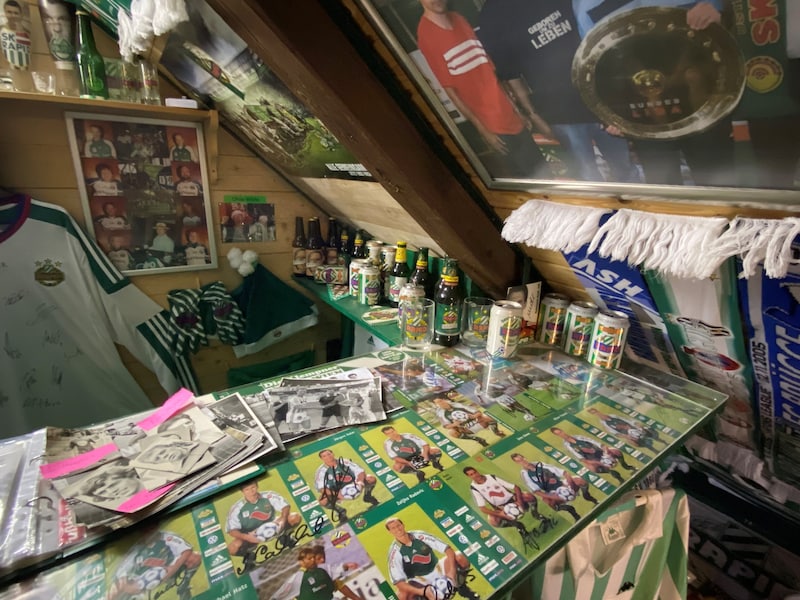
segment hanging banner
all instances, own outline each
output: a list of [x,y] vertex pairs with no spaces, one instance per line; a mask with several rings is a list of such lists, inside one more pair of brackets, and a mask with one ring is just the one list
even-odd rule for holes
[[722,265],[712,277],[703,280],[678,278],[646,271],[645,278],[688,378],[727,394],[729,398],[717,421],[717,436],[752,449],[757,449],[755,437],[757,421],[752,400],[752,372],[744,343],[733,262],[729,260]]
[[639,270],[621,261],[613,261],[602,257],[595,252],[589,254],[586,246],[579,251],[564,254],[566,259],[592,299],[599,306],[625,313],[631,322],[625,349],[625,359],[663,371],[684,377],[684,373],[668,335],[666,326],[647,287],[645,280]]
[[[738,283],[745,313],[750,355],[755,375],[755,398],[758,406],[764,456],[771,468],[780,479],[796,484],[800,483],[798,468],[800,464],[800,383],[800,311],[797,306],[800,301],[800,267],[792,265],[784,279],[767,278],[761,269],[754,275]],[[794,249],[800,249],[800,243],[795,241]]]

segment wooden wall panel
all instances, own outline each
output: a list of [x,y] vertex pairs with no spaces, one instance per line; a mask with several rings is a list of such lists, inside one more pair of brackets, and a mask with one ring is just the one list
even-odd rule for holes
[[[204,393],[225,388],[227,370],[233,367],[263,362],[304,350],[314,350],[318,362],[325,362],[326,341],[340,337],[340,318],[338,312],[318,301],[305,289],[291,282],[291,240],[294,234],[294,216],[327,218],[325,214],[282,176],[267,166],[249,150],[224,130],[220,130],[218,139],[219,157],[218,161],[219,177],[210,190],[213,223],[212,232],[219,232],[218,204],[227,193],[265,195],[275,206],[277,241],[238,245],[258,252],[260,262],[303,294],[315,300],[320,312],[320,324],[252,356],[236,360],[230,347],[214,342],[192,358]],[[63,107],[55,103],[0,100],[0,157],[0,186],[26,193],[39,200],[61,205],[84,227],[85,221],[67,138]],[[162,306],[167,307],[166,295],[171,289],[192,288],[220,279],[230,290],[241,284],[243,278],[228,265],[226,254],[235,244],[217,244],[219,269],[131,277],[135,285]],[[120,348],[124,362],[154,403],[161,403],[166,397],[154,376],[125,350]],[[46,50],[36,3],[30,3],[34,50]],[[95,28],[97,43],[104,55],[111,56],[116,52],[115,43]],[[34,65],[45,70],[52,68],[49,56],[40,52],[35,58]],[[162,97],[177,94],[168,82],[162,80]]]

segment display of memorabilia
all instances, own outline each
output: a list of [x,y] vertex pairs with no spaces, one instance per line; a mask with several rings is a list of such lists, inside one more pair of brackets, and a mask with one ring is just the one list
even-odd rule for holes
[[[384,373],[384,397],[403,405],[386,420],[341,429],[291,445],[287,457],[270,462],[266,473],[137,530],[91,554],[58,565],[0,594],[3,600],[22,590],[45,590],[69,598],[91,583],[94,597],[143,596],[171,598],[219,598],[228,593],[245,598],[291,598],[311,588],[332,598],[336,590],[347,597],[395,597],[409,587],[437,589],[435,597],[490,598],[548,551],[563,545],[576,526],[596,518],[672,449],[684,441],[724,403],[725,396],[692,383],[693,399],[680,394],[679,378],[667,382],[673,392],[651,386],[620,372],[603,370],[546,347],[528,347],[515,358],[492,361],[479,352],[461,347],[428,353],[388,349],[214,394],[217,403],[240,397],[256,414],[269,408],[264,392],[343,384],[366,385],[365,373]],[[181,426],[170,429],[180,436]]]
[[81,113],[67,113],[67,128],[79,189],[87,218],[86,228],[116,267],[123,273],[133,275],[216,268],[217,258],[211,216],[203,136],[201,124]]
[[796,91],[800,75],[800,54],[797,47],[800,22],[792,12],[792,0],[776,0],[757,12],[746,1],[626,0],[615,2],[567,0],[544,4],[521,0],[451,1],[444,5],[392,0],[384,1],[358,0],[362,9],[489,188],[527,190],[550,188],[640,196],[728,199],[753,203],[772,201],[796,205],[798,196],[800,105]]

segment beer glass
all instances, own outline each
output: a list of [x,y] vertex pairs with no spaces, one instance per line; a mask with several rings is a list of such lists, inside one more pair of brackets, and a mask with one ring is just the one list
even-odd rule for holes
[[435,306],[433,300],[426,298],[417,298],[404,304],[401,319],[401,330],[403,346],[409,349],[427,351],[430,347],[433,341]]
[[471,296],[464,299],[462,314],[461,341],[468,346],[478,347],[486,345],[489,328],[490,312],[494,302],[491,298]]

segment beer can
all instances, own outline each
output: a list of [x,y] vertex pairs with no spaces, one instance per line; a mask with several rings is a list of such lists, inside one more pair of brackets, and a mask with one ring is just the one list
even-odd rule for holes
[[497,358],[510,358],[516,350],[522,325],[522,305],[517,302],[506,300],[499,300],[494,303],[490,311],[489,328],[486,347],[487,353],[491,356]]
[[629,326],[629,319],[623,312],[603,309],[596,315],[587,356],[587,360],[593,365],[608,369],[616,369],[620,363]]
[[537,331],[537,340],[542,343],[553,345],[560,345],[562,338],[567,309],[570,304],[570,299],[566,295],[557,293],[545,294],[540,303]]
[[370,263],[364,259],[355,259],[350,261],[349,270],[349,281],[350,295],[358,299],[360,292],[360,282],[359,273],[361,269]]
[[423,287],[412,283],[407,283],[401,287],[398,299],[398,326],[401,326],[402,318],[402,314],[404,303],[411,302],[425,297],[425,291]]
[[331,284],[346,284],[348,275],[346,267],[335,265],[321,265],[316,267],[314,277],[314,281],[318,283]]
[[366,265],[361,268],[358,274],[360,280],[359,287],[359,303],[369,305],[377,305],[379,300],[381,288],[380,279],[380,270],[377,266],[371,265]]
[[564,348],[567,354],[579,357],[585,357],[589,346],[594,323],[594,318],[598,311],[598,307],[594,303],[581,301],[575,301],[570,304],[567,310],[566,318],[564,328]]

